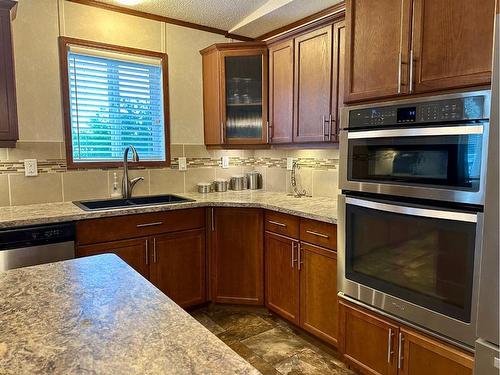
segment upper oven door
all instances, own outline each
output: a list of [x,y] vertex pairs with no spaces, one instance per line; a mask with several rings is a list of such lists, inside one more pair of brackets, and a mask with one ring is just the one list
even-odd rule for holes
[[488,122],[465,125],[461,124],[443,127],[431,127],[361,131],[341,131],[341,150],[340,187],[344,190],[385,194],[483,205],[484,201],[484,180],[487,145]]

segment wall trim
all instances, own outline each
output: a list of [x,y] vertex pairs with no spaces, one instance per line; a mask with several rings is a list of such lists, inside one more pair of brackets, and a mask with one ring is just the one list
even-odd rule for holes
[[144,18],[152,20],[176,25],[222,35],[228,38],[243,41],[252,41],[255,39],[236,34],[229,33],[229,31],[212,27],[181,20],[132,9],[116,5],[105,3],[95,0],[65,0],[67,1],[80,4],[94,7],[130,15]]

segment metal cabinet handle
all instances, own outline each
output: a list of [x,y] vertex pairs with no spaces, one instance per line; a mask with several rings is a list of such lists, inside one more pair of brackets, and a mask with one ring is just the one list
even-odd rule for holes
[[399,54],[399,60],[398,77],[398,94],[401,94],[402,92],[402,51],[400,51]]
[[328,141],[331,141],[332,137],[333,125],[333,117],[331,113],[329,115],[329,122],[330,128],[328,132]]
[[270,143],[272,138],[271,130],[272,126],[271,126],[269,121],[268,120],[266,124],[267,126],[267,143]]
[[211,208],[211,227],[212,233],[215,229],[214,213],[214,208]]
[[399,333],[398,352],[398,369],[402,369],[403,359],[403,354],[404,354],[402,349],[404,340],[404,336],[402,332]]
[[221,139],[221,143],[225,143],[225,134],[224,123],[222,120],[220,124]]
[[153,262],[156,263],[157,263],[157,259],[156,246],[156,238],[153,238]]
[[410,93],[413,93],[414,89],[413,77],[414,75],[414,54],[413,50],[414,49],[410,50],[410,67],[409,88]]
[[387,361],[390,365],[391,361],[391,358],[393,353],[394,353],[392,350],[392,338],[394,334],[392,328],[389,328],[388,339],[388,348]]
[[151,222],[153,223],[137,224],[136,227],[138,228],[154,226],[162,225],[164,223],[162,222]]
[[268,220],[268,223],[282,227],[287,227],[287,225],[283,223],[278,222],[270,220]]
[[296,242],[292,241],[291,252],[291,267],[293,270],[294,266],[295,260],[294,258],[295,248],[295,243]]
[[301,253],[302,249],[301,251],[301,245],[299,241],[298,245],[298,249],[297,254],[298,254],[297,258],[298,268],[299,272],[301,270],[301,266],[303,263],[301,259],[302,257]]
[[324,114],[322,117],[323,135],[324,140],[325,138],[328,139],[329,135],[330,132],[327,132],[326,128],[326,124],[330,123],[329,122],[329,121]]
[[317,236],[319,237],[328,239],[329,237],[329,235],[324,234],[313,231],[306,230],[306,233]]
[[147,266],[149,263],[149,242],[146,238],[145,243],[145,262]]

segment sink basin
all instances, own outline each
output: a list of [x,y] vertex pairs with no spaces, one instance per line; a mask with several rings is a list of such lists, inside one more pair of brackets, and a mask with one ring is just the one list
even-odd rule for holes
[[132,207],[152,205],[171,204],[176,203],[191,202],[195,200],[173,195],[167,195],[133,197],[128,199],[108,199],[98,200],[78,201],[72,202],[76,205],[84,210],[89,211],[97,210],[114,209],[128,207]]

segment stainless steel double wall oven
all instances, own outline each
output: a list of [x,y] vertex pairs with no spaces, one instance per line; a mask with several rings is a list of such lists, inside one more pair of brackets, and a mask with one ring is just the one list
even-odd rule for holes
[[478,278],[480,264],[485,180],[489,124],[490,91],[480,91],[345,108],[342,116],[340,182],[342,194],[339,198],[339,286],[341,296],[363,303],[457,343],[473,348],[475,337]]

